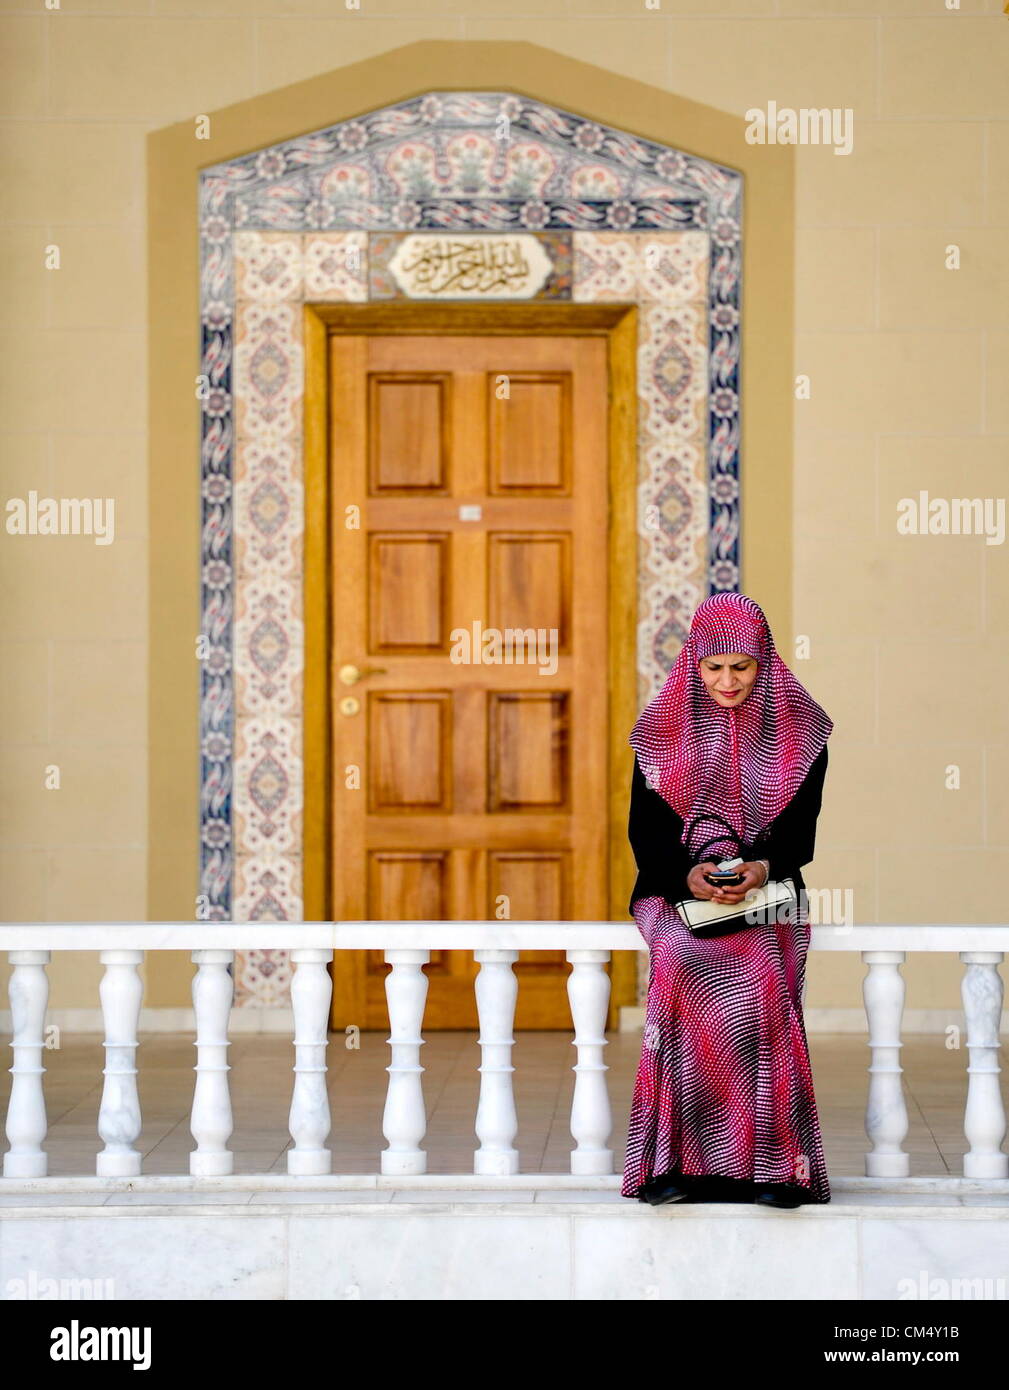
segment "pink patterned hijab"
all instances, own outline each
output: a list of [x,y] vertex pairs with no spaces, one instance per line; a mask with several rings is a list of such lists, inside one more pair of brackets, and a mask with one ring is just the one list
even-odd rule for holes
[[[688,636],[662,688],[640,714],[629,737],[649,786],[658,791],[684,821],[683,841],[694,854],[729,824],[744,844],[752,845],[758,835],[789,803],[833,729],[833,721],[778,656],[764,613],[751,598],[731,591],[709,596],[695,611]],[[750,694],[739,705],[723,708],[710,696],[697,666],[704,657],[736,653],[752,655],[760,665]],[[737,846],[726,830],[725,840],[704,850],[705,860],[736,855]]]

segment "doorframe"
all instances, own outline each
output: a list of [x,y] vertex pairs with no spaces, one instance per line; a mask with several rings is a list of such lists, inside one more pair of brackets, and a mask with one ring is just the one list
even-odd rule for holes
[[[328,639],[331,610],[328,340],[332,335],[502,335],[598,336],[606,339],[608,382],[608,711],[608,913],[610,920],[622,920],[634,880],[634,864],[626,833],[630,772],[626,738],[637,712],[637,305],[633,303],[564,303],[478,304],[414,302],[347,304],[305,302],[303,309],[305,363],[304,394],[304,721],[303,890],[304,920],[332,921],[331,834],[332,689]],[[607,1027],[616,1028],[621,1007],[637,1003],[637,952],[614,951],[611,960],[611,991]]]

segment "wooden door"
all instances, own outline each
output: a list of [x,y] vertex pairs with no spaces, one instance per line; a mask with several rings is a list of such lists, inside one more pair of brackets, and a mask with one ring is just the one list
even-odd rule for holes
[[[331,626],[330,636],[332,913],[336,920],[606,920],[608,916],[607,364],[604,336],[332,336],[329,345]],[[387,1027],[382,952],[337,952],[334,968],[333,1026]],[[569,1028],[564,953],[521,953],[516,1027]],[[472,954],[446,950],[431,953],[426,1028],[476,1028]]]

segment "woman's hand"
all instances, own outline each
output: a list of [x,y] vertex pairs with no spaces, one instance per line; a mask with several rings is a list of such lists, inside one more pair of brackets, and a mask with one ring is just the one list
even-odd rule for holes
[[734,886],[712,885],[704,878],[704,874],[714,872],[718,869],[715,863],[707,861],[693,867],[687,877],[687,885],[696,899],[711,900],[718,903],[735,904],[741,903],[748,892],[763,885],[765,881],[765,866],[759,862],[746,862],[737,867],[743,881]]
[[686,882],[688,888],[695,899],[708,900],[713,898],[715,891],[714,886],[705,879],[704,874],[715,872],[717,868],[717,864],[711,861],[705,861],[693,867],[688,873]]

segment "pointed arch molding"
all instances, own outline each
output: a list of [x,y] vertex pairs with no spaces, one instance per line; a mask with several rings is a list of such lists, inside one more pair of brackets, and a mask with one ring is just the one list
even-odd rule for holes
[[[403,295],[387,264],[407,233],[522,233],[538,239],[553,268],[535,297],[569,303],[636,303],[638,310],[638,696],[645,700],[660,686],[699,602],[711,591],[740,588],[740,421],[743,176],[739,157],[731,165],[502,85],[413,84],[415,95],[348,114],[303,134],[202,165],[197,172],[200,409],[193,449],[200,475],[199,839],[198,914],[225,920],[296,920],[302,916],[302,861],[303,305],[316,302],[394,302]],[[152,744],[155,713],[170,714],[160,684],[163,560],[178,574],[182,564],[156,497],[166,454],[157,432],[165,382],[156,375],[159,354],[179,353],[182,323],[174,340],[152,306]],[[552,87],[565,66],[690,110],[695,138],[702,109],[528,45],[419,44],[386,56],[390,61],[423,50],[496,49],[497,71],[529,69],[529,59],[509,64],[505,50],[548,56]],[[156,782],[169,777],[166,739],[152,753],[151,916],[181,917],[187,911],[160,911],[172,866],[185,858],[178,826],[157,846]],[[236,1003],[270,1005],[286,1000],[287,953],[239,958]],[[178,127],[152,138],[152,223],[158,212],[157,167],[175,136],[173,174],[179,173]],[[747,150],[736,122],[712,111],[721,142],[739,156]],[[155,267],[171,259],[152,224],[152,299],[167,300]],[[342,71],[363,74],[379,58]]]

